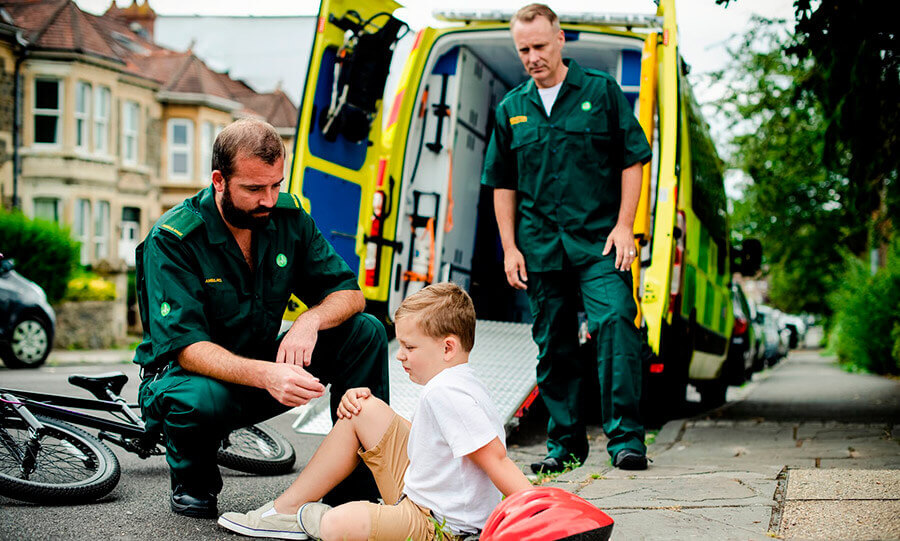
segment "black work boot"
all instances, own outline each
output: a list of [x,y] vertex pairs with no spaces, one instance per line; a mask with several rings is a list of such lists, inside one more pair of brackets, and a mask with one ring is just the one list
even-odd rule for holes
[[648,461],[645,455],[629,449],[623,449],[617,453],[614,462],[614,467],[624,470],[646,470],[648,466]]
[[190,493],[182,485],[174,487],[170,502],[171,509],[174,513],[185,516],[195,518],[215,518],[218,516],[217,505],[217,496],[206,493]]

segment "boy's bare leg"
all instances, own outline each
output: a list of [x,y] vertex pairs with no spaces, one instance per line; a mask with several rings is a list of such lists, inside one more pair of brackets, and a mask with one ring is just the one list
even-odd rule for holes
[[358,501],[346,503],[328,511],[322,518],[320,525],[320,536],[325,541],[366,541],[370,538],[371,526],[371,520],[368,507],[370,503]]
[[[365,449],[370,449],[378,444],[390,425],[395,413],[386,403],[375,397],[361,399],[362,405],[358,414],[349,419],[339,419],[297,478],[285,492],[275,500],[274,507],[277,513],[294,514],[302,504],[319,500],[352,472],[359,461],[358,450],[361,446]],[[364,514],[367,523],[368,515]]]

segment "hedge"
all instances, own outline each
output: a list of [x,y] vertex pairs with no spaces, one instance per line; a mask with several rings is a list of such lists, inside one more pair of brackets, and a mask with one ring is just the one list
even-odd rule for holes
[[79,251],[79,244],[70,237],[69,230],[54,223],[42,220],[33,220],[18,212],[9,212],[0,210],[0,253],[16,261],[16,271],[42,287],[51,303],[58,301],[65,295],[69,278],[78,261]]
[[68,301],[102,301],[115,300],[116,296],[116,291],[115,284],[93,273],[81,273],[69,281],[67,290],[63,300]]
[[830,302],[834,312],[834,322],[832,342],[841,363],[847,366],[879,374],[900,374],[900,284],[900,237],[891,244],[888,251],[886,265],[872,276],[865,263],[853,257],[846,257],[846,269],[838,289],[831,295]]

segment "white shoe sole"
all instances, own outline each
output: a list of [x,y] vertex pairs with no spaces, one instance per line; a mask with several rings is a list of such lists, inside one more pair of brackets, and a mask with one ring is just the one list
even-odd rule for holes
[[279,530],[259,529],[251,528],[234,522],[221,515],[216,523],[221,526],[232,531],[246,536],[262,538],[293,540],[306,540],[310,538],[302,532],[295,532]]

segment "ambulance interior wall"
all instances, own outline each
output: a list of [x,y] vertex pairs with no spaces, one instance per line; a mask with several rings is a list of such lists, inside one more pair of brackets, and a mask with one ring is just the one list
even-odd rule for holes
[[[398,279],[403,270],[426,271],[428,264],[426,236],[421,228],[413,233],[408,217],[415,213],[425,217],[434,217],[435,252],[433,258],[434,280],[457,282],[472,295],[480,319],[529,322],[531,317],[526,294],[507,285],[503,267],[503,256],[493,208],[493,191],[480,185],[481,171],[487,146],[493,127],[495,109],[507,91],[528,78],[506,34],[478,36],[473,33],[464,41],[456,37],[435,44],[435,60],[423,82],[427,95],[424,117],[414,117],[408,136],[405,171],[413,171],[400,202],[401,217],[397,240],[413,248],[400,255],[400,269],[395,261],[390,308],[392,312],[404,297],[423,287],[425,283]],[[564,56],[573,58],[583,66],[603,70],[617,77],[630,103],[635,104],[639,87],[641,40],[598,34],[568,32]],[[435,112],[449,107],[450,115],[440,122]],[[415,235],[420,241],[409,243]]]
[[[496,106],[510,88],[465,46],[454,46],[441,54],[424,81],[427,97],[424,118],[414,118],[408,139],[407,166],[415,174],[406,185],[401,203],[401,225],[396,239],[413,248],[400,256],[402,269],[420,272],[427,269],[424,252],[428,247],[421,226],[413,231],[412,223],[420,223],[438,213],[434,222],[435,250],[433,265],[435,281],[451,281],[466,289],[473,298],[479,318],[504,321],[531,321],[525,293],[514,290],[507,284],[503,270],[503,256],[493,209],[493,191],[481,186],[481,173]],[[405,297],[424,286],[421,281],[397,279],[395,270],[391,300],[391,311]],[[440,122],[436,112],[449,109],[450,115]],[[421,217],[413,221],[408,218],[414,215]]]

